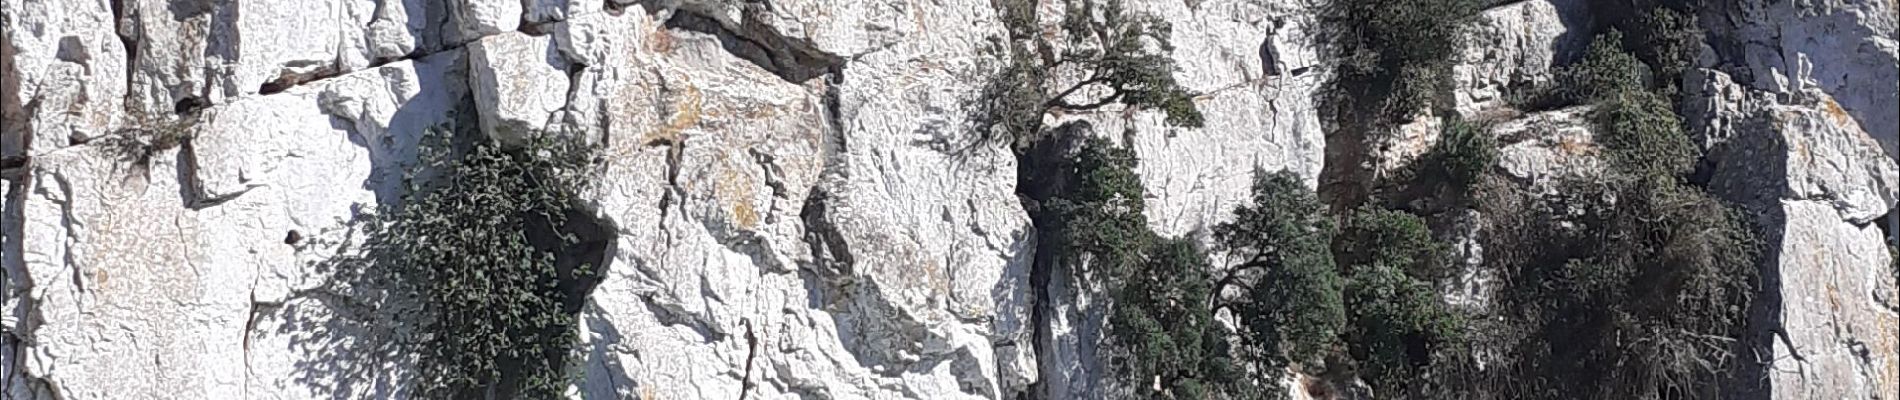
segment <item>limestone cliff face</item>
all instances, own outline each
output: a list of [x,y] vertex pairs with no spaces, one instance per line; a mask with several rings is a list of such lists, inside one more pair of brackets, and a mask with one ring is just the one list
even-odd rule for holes
[[[405,360],[384,345],[396,325],[324,290],[324,274],[310,267],[336,251],[313,243],[347,234],[345,220],[396,197],[424,131],[452,126],[510,141],[537,134],[565,135],[604,146],[602,185],[588,194],[598,219],[615,231],[606,275],[583,310],[575,398],[617,398],[1089,398],[1101,397],[1103,368],[1092,354],[1102,315],[1095,293],[1062,279],[1031,285],[1036,230],[1017,199],[1017,161],[1006,147],[979,142],[971,103],[1004,60],[1005,30],[991,1],[783,0],[775,2],[575,0],[12,0],[0,4],[0,175],[6,179],[0,285],[0,392],[21,399],[218,398],[374,398],[402,396]],[[1775,236],[1764,274],[1777,277],[1756,324],[1786,339],[1761,341],[1768,398],[1890,398],[1900,392],[1900,304],[1875,222],[1894,205],[1896,124],[1895,4],[1881,1],[1750,2],[1703,17],[1713,36],[1692,97],[1707,109],[1692,120],[1716,170],[1711,187],[1758,212]],[[1315,183],[1327,150],[1314,99],[1325,77],[1304,1],[1130,1],[1130,7],[1171,22],[1178,80],[1199,93],[1206,129],[1167,128],[1158,112],[1116,109],[1048,117],[1046,126],[1082,129],[1137,149],[1153,228],[1162,235],[1200,237],[1245,198],[1253,171],[1289,169]],[[1532,0],[1493,8],[1457,79],[1458,112],[1475,114],[1498,108],[1504,88],[1538,80],[1589,38],[1586,1]],[[1562,135],[1507,142],[1502,169],[1528,180],[1592,165],[1576,109],[1513,117],[1498,134],[1516,137],[1551,126]],[[1394,147],[1399,161],[1436,139],[1424,128]],[[1262,55],[1269,48],[1283,74],[1269,77]],[[127,142],[146,137],[190,137],[176,144]],[[1040,13],[1059,16],[1060,2],[1042,2]]]

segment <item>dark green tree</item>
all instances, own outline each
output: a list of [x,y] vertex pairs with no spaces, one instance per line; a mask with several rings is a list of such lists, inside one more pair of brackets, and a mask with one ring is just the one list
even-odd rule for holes
[[1388,210],[1369,205],[1360,208],[1347,219],[1334,243],[1337,247],[1336,258],[1347,270],[1368,265],[1388,265],[1410,277],[1429,283],[1449,277],[1451,270],[1446,264],[1445,258],[1448,251],[1445,245],[1433,238],[1423,218],[1404,211]]
[[1696,18],[1691,14],[1665,7],[1655,7],[1637,17],[1629,30],[1629,35],[1623,39],[1625,47],[1632,50],[1634,56],[1650,67],[1658,82],[1658,87],[1664,94],[1673,95],[1678,93],[1682,74],[1689,69],[1701,47],[1703,35]]
[[1272,365],[1318,362],[1331,351],[1344,327],[1346,318],[1341,291],[1343,285],[1329,249],[1335,227],[1316,195],[1289,172],[1283,171],[1258,176],[1253,186],[1251,203],[1236,208],[1234,221],[1217,225],[1212,232],[1216,242],[1240,261],[1229,268],[1213,285],[1217,294],[1228,287],[1239,287],[1247,296],[1235,305],[1223,303],[1218,307],[1232,307],[1247,331],[1244,335],[1249,343],[1260,348]]
[[[1178,69],[1169,54],[1174,50],[1170,40],[1171,28],[1166,22],[1152,16],[1128,14],[1121,0],[1109,0],[1098,5],[1095,1],[1068,0],[1062,26],[1067,38],[1063,51],[1047,69],[1079,68],[1085,77],[1048,98],[1046,107],[1067,110],[1090,110],[1117,103],[1133,107],[1153,108],[1165,112],[1167,124],[1186,127],[1201,127],[1204,118],[1192,101],[1195,94],[1181,87],[1173,75]],[[1070,97],[1085,89],[1098,86],[1108,88],[1108,94],[1093,100],[1078,101]]]
[[1445,245],[1433,239],[1423,219],[1413,214],[1367,206],[1355,212],[1340,233],[1342,261],[1347,270],[1346,299],[1350,317],[1346,348],[1359,367],[1359,376],[1369,382],[1382,397],[1397,397],[1407,393],[1424,369],[1433,362],[1436,354],[1457,348],[1461,342],[1462,321],[1442,301],[1431,283],[1449,274],[1449,269],[1444,267]]
[[1157,242],[1148,252],[1148,261],[1124,279],[1116,293],[1110,327],[1114,343],[1123,353],[1119,370],[1132,390],[1158,398],[1205,399],[1217,394],[1232,395],[1251,390],[1251,379],[1245,376],[1245,361],[1236,357],[1229,343],[1234,333],[1216,322],[1209,306],[1212,294],[1206,255],[1193,240],[1174,239]]
[[1653,179],[1657,177],[1679,177],[1691,173],[1698,155],[1666,97],[1662,95],[1642,90],[1626,90],[1612,94],[1598,102],[1590,117],[1597,132],[1597,140],[1604,150],[1608,160],[1619,170],[1636,179]]
[[1100,138],[1089,138],[1076,156],[1072,181],[1065,193],[1049,202],[1049,207],[1060,216],[1065,261],[1071,265],[1086,266],[1086,272],[1100,279],[1111,280],[1125,276],[1142,264],[1142,253],[1153,240],[1145,215],[1144,191],[1138,175],[1134,170],[1137,160],[1132,150],[1112,145]]
[[1476,0],[1329,0],[1320,5],[1318,26],[1322,27],[1321,41],[1331,59],[1339,63],[1331,86],[1336,100],[1349,103],[1355,118],[1375,117],[1392,120],[1408,118],[1430,105],[1430,101],[1441,88],[1452,62],[1464,49],[1466,30],[1480,14],[1482,3]]

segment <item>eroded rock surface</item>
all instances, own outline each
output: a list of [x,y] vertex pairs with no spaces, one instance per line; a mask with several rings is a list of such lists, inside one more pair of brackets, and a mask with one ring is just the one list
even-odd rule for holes
[[[328,287],[321,266],[361,213],[398,201],[426,131],[516,137],[563,135],[603,146],[601,185],[587,194],[599,219],[616,230],[605,275],[583,309],[575,394],[579,398],[1099,398],[1107,369],[1093,355],[1104,309],[1094,289],[1062,279],[1031,287],[1036,228],[1020,204],[1016,160],[1003,145],[981,143],[970,105],[1005,60],[1003,25],[991,1],[406,0],[232,1],[188,0],[23,0],[0,2],[6,40],[0,46],[0,175],[6,178],[0,285],[0,377],[9,398],[402,398],[407,361],[391,344],[402,323]],[[1747,2],[1717,10],[1706,64],[1738,78],[1690,82],[1701,146],[1711,150],[1712,183],[1771,226],[1773,298],[1761,323],[1787,335],[1755,338],[1771,359],[1770,398],[1870,398],[1896,392],[1895,292],[1874,222],[1894,204],[1895,90],[1865,83],[1895,81],[1892,2]],[[1167,128],[1159,111],[1116,108],[1049,116],[1047,126],[1080,126],[1138,151],[1152,229],[1165,236],[1201,238],[1245,199],[1255,171],[1291,170],[1316,185],[1327,142],[1314,103],[1326,75],[1304,2],[1208,0],[1128,2],[1131,9],[1170,22],[1178,80],[1197,93],[1206,128]],[[1455,112],[1487,117],[1513,88],[1542,79],[1587,39],[1584,1],[1532,0],[1487,10],[1481,40],[1458,69]],[[1581,108],[1500,117],[1503,171],[1536,183],[1594,162]],[[1412,158],[1436,141],[1436,124],[1428,121],[1388,148]],[[1061,2],[1040,2],[1044,35],[1059,35]]]
[[1900,175],[1893,159],[1886,157],[1879,145],[1825,93],[1812,89],[1786,95],[1730,87],[1735,84],[1720,72],[1704,71],[1703,100],[1712,104],[1709,122],[1696,130],[1712,144],[1709,157],[1715,171],[1710,184],[1715,193],[1750,208],[1766,233],[1761,292],[1752,310],[1749,343],[1761,365],[1759,386],[1742,389],[1759,398],[1886,398],[1900,389],[1900,307],[1882,231],[1872,223],[1893,208]]

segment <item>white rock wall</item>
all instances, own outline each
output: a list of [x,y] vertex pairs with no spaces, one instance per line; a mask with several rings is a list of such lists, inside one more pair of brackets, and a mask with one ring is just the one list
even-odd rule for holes
[[1716,194],[1751,208],[1765,232],[1761,292],[1751,319],[1751,356],[1762,363],[1759,386],[1740,388],[1761,398],[1785,399],[1808,398],[1872,399],[1888,398],[1900,390],[1900,301],[1882,233],[1874,223],[1893,208],[1900,185],[1900,170],[1873,139],[1825,93],[1812,89],[1787,95],[1740,89],[1724,73],[1706,71],[1694,75],[1704,79],[1704,86],[1693,95],[1691,104],[1712,104],[1706,123],[1696,125],[1698,133],[1716,143],[1709,152],[1716,171],[1709,186]]
[[1896,27],[1900,25],[1900,6],[1891,1],[1821,0],[1798,2],[1774,1],[1742,1],[1717,9],[1716,20],[1704,22],[1713,33],[1723,38],[1713,53],[1722,63],[1735,65],[1725,69],[1736,75],[1737,82],[1751,88],[1782,93],[1794,93],[1813,88],[1825,92],[1893,157],[1900,157],[1896,146],[1900,144],[1900,37],[1896,37]]
[[[504,138],[537,133],[577,134],[608,146],[598,207],[621,231],[608,275],[585,308],[578,397],[730,398],[746,390],[754,398],[1011,398],[1037,379],[1027,317],[1029,225],[1014,195],[1014,160],[1001,148],[969,147],[971,126],[964,106],[997,63],[983,48],[1001,31],[988,2],[755,5],[700,3],[624,8],[591,1],[537,2],[524,9],[494,2],[134,2],[126,3],[7,2],[5,157],[31,156],[31,167],[9,169],[6,234],[6,391],[22,398],[351,398],[401,396],[404,361],[386,344],[402,324],[325,290],[323,272],[311,268],[329,249],[286,245],[292,231],[310,240],[342,236],[346,218],[394,198],[424,129],[462,124]],[[168,126],[194,138],[133,164],[108,151],[118,137]]]
[[[1001,146],[974,145],[970,100],[1000,63],[1002,27],[989,1],[793,0],[775,2],[572,0],[352,0],[227,2],[204,0],[19,0],[0,2],[0,159],[26,162],[7,166],[0,282],[0,381],[11,398],[381,398],[402,395],[405,360],[387,344],[403,324],[325,289],[325,272],[311,268],[331,251],[308,241],[340,238],[354,214],[394,200],[423,130],[457,126],[505,138],[537,133],[571,135],[605,146],[602,185],[589,195],[619,234],[607,275],[584,308],[575,397],[592,398],[1015,398],[1039,382],[1046,398],[1100,398],[1103,368],[1092,354],[1101,314],[1086,290],[1058,278],[1047,288],[1028,287],[1033,229],[1017,200],[1015,159]],[[1776,361],[1775,398],[1867,398],[1896,391],[1894,320],[1894,284],[1873,272],[1887,264],[1870,221],[1894,204],[1894,170],[1862,130],[1894,153],[1896,90],[1871,83],[1894,82],[1893,2],[1742,2],[1715,34],[1745,45],[1715,48],[1710,55],[1753,72],[1721,93],[1826,94],[1769,109],[1714,95],[1711,137],[1736,138],[1760,128],[1788,142],[1814,146],[1779,172],[1791,178],[1761,202],[1782,211],[1780,317],[1804,362]],[[1288,169],[1315,183],[1326,143],[1313,101],[1325,72],[1308,37],[1311,10],[1288,1],[1155,1],[1129,4],[1172,23],[1178,74],[1208,118],[1205,129],[1170,128],[1157,111],[1116,109],[1051,117],[1051,126],[1077,120],[1138,151],[1152,226],[1165,236],[1199,236],[1244,200],[1254,172]],[[1490,10],[1481,34],[1497,46],[1474,47],[1458,71],[1461,114],[1495,107],[1507,87],[1542,78],[1566,49],[1586,43],[1582,1],[1533,0]],[[1574,151],[1576,109],[1516,121],[1523,132],[1549,121],[1560,133],[1505,150],[1506,169],[1532,181]],[[184,145],[130,158],[113,150],[124,136],[154,130],[190,133]],[[1276,50],[1283,76],[1265,76],[1261,52]],[[1749,124],[1734,110],[1765,110],[1780,119]],[[1045,30],[1054,29],[1061,2],[1043,2]],[[1035,305],[1031,289],[1049,289],[1050,303]],[[1434,128],[1415,141],[1428,148]]]

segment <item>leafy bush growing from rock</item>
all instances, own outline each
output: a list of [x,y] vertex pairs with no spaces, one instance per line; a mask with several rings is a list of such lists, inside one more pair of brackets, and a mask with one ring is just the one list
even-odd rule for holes
[[1397,397],[1408,393],[1426,367],[1445,354],[1453,354],[1461,341],[1463,322],[1439,297],[1433,283],[1451,274],[1445,262],[1446,246],[1433,238],[1424,220],[1410,213],[1367,206],[1351,214],[1335,242],[1336,256],[1346,271],[1345,299],[1350,317],[1345,337],[1346,349],[1358,366],[1359,374],[1383,397]]
[[1065,193],[1049,202],[1049,208],[1057,214],[1062,225],[1060,241],[1064,244],[1066,259],[1072,265],[1087,265],[1087,272],[1106,279],[1115,279],[1125,276],[1140,266],[1144,252],[1153,240],[1144,212],[1144,189],[1134,169],[1137,160],[1132,150],[1112,145],[1100,138],[1091,138],[1083,146],[1075,161],[1075,174]]
[[1623,50],[1623,34],[1615,30],[1611,30],[1593,39],[1584,56],[1578,63],[1562,67],[1557,72],[1559,90],[1565,101],[1572,103],[1586,103],[1625,93],[1644,90],[1648,75],[1648,68],[1634,56]]
[[1125,389],[1146,395],[1181,398],[1205,398],[1216,394],[1228,396],[1251,392],[1256,389],[1244,372],[1253,362],[1232,346],[1233,332],[1214,321],[1212,282],[1206,253],[1190,239],[1162,239],[1149,230],[1144,216],[1143,189],[1134,169],[1137,162],[1132,151],[1093,137],[1085,142],[1076,157],[1073,176],[1064,192],[1048,201],[1050,211],[1059,216],[1059,258],[1076,270],[1079,279],[1104,285],[1113,305],[1108,319],[1106,355]]
[[[1091,137],[1074,157],[1073,174],[1060,193],[1044,203],[1060,225],[1055,235],[1057,257],[1083,281],[1101,284],[1112,300],[1103,355],[1115,372],[1121,387],[1137,397],[1186,398],[1253,398],[1278,394],[1279,371],[1298,364],[1309,373],[1350,373],[1354,365],[1385,394],[1408,393],[1426,367],[1441,359],[1461,354],[1463,321],[1440,300],[1433,283],[1451,273],[1444,261],[1446,246],[1433,238],[1423,219],[1406,212],[1367,208],[1354,214],[1336,237],[1334,218],[1297,176],[1285,171],[1257,176],[1250,202],[1235,209],[1235,220],[1215,226],[1211,235],[1228,265],[1209,265],[1206,253],[1193,240],[1161,238],[1148,229],[1134,152]],[[1230,311],[1237,323],[1232,329],[1216,321],[1221,310]],[[1351,357],[1345,364],[1332,364],[1343,356]]]
[[425,179],[412,177],[401,205],[385,205],[358,227],[366,239],[360,246],[331,260],[340,280],[353,283],[353,290],[371,304],[405,304],[399,320],[411,325],[414,333],[402,344],[415,358],[412,393],[421,398],[560,398],[567,385],[567,356],[577,337],[575,317],[600,265],[579,265],[563,252],[581,240],[565,231],[583,205],[578,193],[588,182],[589,148],[540,138],[519,149],[505,149],[496,142],[483,140],[455,153],[444,136],[429,136],[437,145],[424,146]]
[[1110,334],[1126,357],[1119,365],[1128,383],[1138,390],[1159,388],[1159,394],[1186,399],[1210,398],[1215,394],[1240,394],[1256,389],[1246,373],[1246,362],[1236,356],[1230,342],[1234,333],[1218,323],[1210,307],[1213,295],[1206,255],[1195,242],[1186,238],[1159,241],[1147,250],[1148,258],[1144,265],[1121,279],[1120,290],[1115,291],[1113,313],[1110,317]]
[[[1738,359],[1730,347],[1740,332],[1754,281],[1757,246],[1741,216],[1693,187],[1633,181],[1614,185],[1572,185],[1573,205],[1583,213],[1568,222],[1578,225],[1573,237],[1545,246],[1568,256],[1518,265],[1509,297],[1525,315],[1528,328],[1537,335],[1519,355],[1532,355],[1533,365],[1565,365],[1573,367],[1531,371],[1545,393],[1565,393],[1586,398],[1719,398],[1728,370]],[[1556,225],[1532,229],[1563,229]]]
[[1320,40],[1330,57],[1337,62],[1337,70],[1329,87],[1335,92],[1332,97],[1358,118],[1373,117],[1394,121],[1406,119],[1425,109],[1440,90],[1457,55],[1463,51],[1466,31],[1480,14],[1482,3],[1475,0],[1327,0],[1319,10],[1319,25],[1325,29]]
[[1460,188],[1468,189],[1474,186],[1482,176],[1496,164],[1498,156],[1498,145],[1496,137],[1490,133],[1488,127],[1453,116],[1445,120],[1439,140],[1425,159],[1436,166],[1437,171],[1449,182]]
[[1597,108],[1591,113],[1591,119],[1598,131],[1597,140],[1605,150],[1607,157],[1619,170],[1627,172],[1640,179],[1655,177],[1679,177],[1691,172],[1698,155],[1667,99],[1661,94],[1638,90],[1628,90],[1611,96],[1597,103]]
[[1650,67],[1654,72],[1659,90],[1671,96],[1678,94],[1682,76],[1692,65],[1704,36],[1694,15],[1666,7],[1655,7],[1637,17],[1629,29],[1629,35],[1623,39],[1625,47],[1632,50],[1634,56]]

